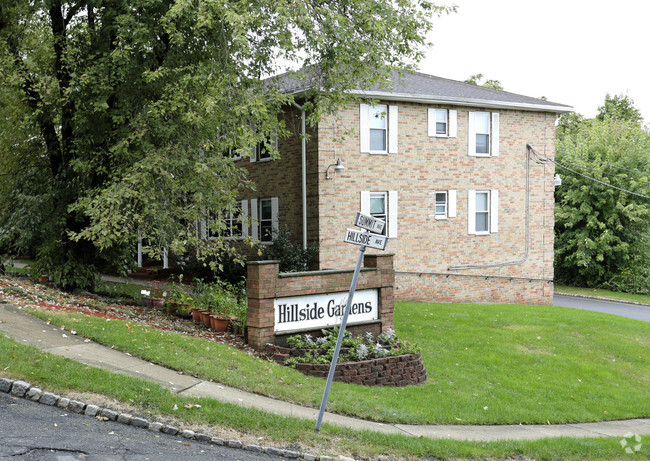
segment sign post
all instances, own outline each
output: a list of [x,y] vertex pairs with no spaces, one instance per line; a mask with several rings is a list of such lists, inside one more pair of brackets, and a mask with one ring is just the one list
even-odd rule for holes
[[354,225],[366,230],[366,232],[360,232],[353,229],[347,229],[345,235],[344,242],[360,245],[359,253],[351,284],[350,291],[347,299],[346,306],[341,322],[337,342],[335,347],[317,420],[315,430],[320,431],[322,421],[331,386],[343,339],[348,318],[350,313],[351,307],[364,254],[367,246],[379,249],[384,250],[388,239],[384,236],[375,234],[374,232],[381,233],[385,226],[385,222],[368,215],[357,213]]

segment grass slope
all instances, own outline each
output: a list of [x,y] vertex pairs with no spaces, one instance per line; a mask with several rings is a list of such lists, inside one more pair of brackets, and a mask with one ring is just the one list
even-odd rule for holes
[[[650,342],[650,324],[598,313],[546,306],[397,303],[394,321],[400,336],[420,344],[429,379],[424,385],[401,388],[368,387],[334,382],[327,410],[378,421],[426,424],[513,424],[582,422],[650,416],[650,358],[647,352]],[[123,321],[101,319],[72,313],[55,314],[35,311],[36,315],[77,331],[80,335],[183,372],[296,403],[318,407],[325,380],[304,376],[296,371],[253,356],[231,347]]]
[[[207,399],[192,398],[175,395],[156,384],[141,379],[115,374],[42,352],[35,348],[23,345],[0,335],[0,375],[28,381],[49,391],[64,393],[72,391],[99,393],[140,408],[143,416],[160,415],[174,418],[188,424],[208,424],[220,428],[235,429],[274,440],[274,445],[294,447],[297,443],[307,452],[332,455],[343,453],[356,457],[376,457],[389,454],[404,457],[422,459],[509,459],[515,457],[549,460],[578,460],[647,459],[648,436],[643,438],[643,449],[635,454],[626,454],[621,447],[619,438],[600,438],[578,439],[566,438],[531,441],[513,441],[478,443],[380,434],[367,431],[356,431],[324,424],[319,433],[313,430],[314,422],[273,415]],[[202,406],[188,409],[184,406],[198,403]]]

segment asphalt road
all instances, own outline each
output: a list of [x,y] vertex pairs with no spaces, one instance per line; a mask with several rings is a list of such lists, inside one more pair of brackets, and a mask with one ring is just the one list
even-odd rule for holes
[[643,321],[650,322],[650,307],[646,306],[642,306],[621,302],[611,301],[607,301],[569,296],[554,295],[554,305],[558,306],[588,310],[611,314]]
[[56,407],[47,406],[0,392],[0,460],[91,461],[97,460],[110,461],[172,460],[176,461],[201,459],[220,460],[265,461],[281,459],[270,455],[253,453],[242,449],[229,448],[150,431],[114,422],[101,422],[94,418],[66,411]]

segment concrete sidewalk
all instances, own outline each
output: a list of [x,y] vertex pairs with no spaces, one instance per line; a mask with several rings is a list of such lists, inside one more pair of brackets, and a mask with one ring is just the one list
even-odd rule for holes
[[[0,332],[22,343],[35,346],[47,352],[69,358],[88,365],[153,381],[176,393],[199,397],[206,397],[280,415],[307,419],[316,422],[318,409],[304,407],[236,389],[228,386],[184,375],[126,354],[84,339],[27,314],[11,304],[0,304]],[[650,434],[650,419],[639,419],[596,423],[549,425],[509,425],[487,426],[451,425],[415,425],[378,423],[325,412],[324,422],[359,430],[366,430],[419,437],[476,441],[517,440],[531,440],[552,437],[622,437],[630,433],[645,435]]]

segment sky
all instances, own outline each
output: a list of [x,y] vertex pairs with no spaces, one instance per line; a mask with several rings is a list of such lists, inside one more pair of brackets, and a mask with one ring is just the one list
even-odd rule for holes
[[550,101],[573,106],[575,111],[587,117],[595,116],[607,93],[628,95],[642,114],[646,123],[650,123],[650,61],[648,54],[650,31],[650,3],[646,0],[547,0],[541,1],[519,0],[437,0],[436,5],[458,5],[458,12],[434,18],[434,29],[428,38],[434,43],[418,66],[421,72],[461,81],[481,72],[487,79],[499,80],[506,91],[536,97],[544,96]]

